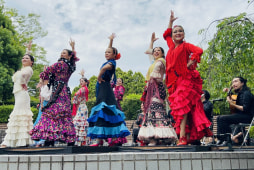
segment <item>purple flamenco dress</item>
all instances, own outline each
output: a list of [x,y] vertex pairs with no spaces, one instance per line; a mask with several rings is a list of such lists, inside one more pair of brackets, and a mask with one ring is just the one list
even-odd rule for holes
[[68,60],[61,58],[58,61],[58,62],[49,67],[43,72],[40,74],[40,78],[45,80],[49,80],[49,85],[53,87],[52,90],[52,94],[51,98],[46,106],[42,110],[42,115],[40,120],[32,130],[30,134],[33,140],[38,140],[43,139],[47,141],[57,141],[69,143],[72,143],[76,141],[76,135],[74,126],[72,122],[71,98],[71,94],[70,90],[68,86],[68,82],[71,75],[76,69],[75,62],[79,60],[75,57],[75,61],[71,62]]

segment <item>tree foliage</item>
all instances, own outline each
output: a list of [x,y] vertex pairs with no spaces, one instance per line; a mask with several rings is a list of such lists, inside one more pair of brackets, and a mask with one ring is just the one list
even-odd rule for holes
[[20,62],[16,62],[21,60],[22,54],[24,54],[25,50],[23,46],[19,41],[18,38],[18,34],[13,27],[11,19],[4,15],[4,7],[0,5],[0,59],[0,101],[2,102],[10,98],[10,94],[12,93],[12,79],[11,79],[13,72],[19,68],[20,68]]
[[[11,78],[14,72],[21,68],[21,60],[26,51],[26,45],[30,40],[34,40],[46,36],[47,32],[43,30],[39,22],[39,15],[31,13],[26,16],[19,15],[16,9],[6,8],[4,5],[4,1],[0,1],[0,57],[0,103],[8,103],[8,101],[14,101],[12,91],[13,83]],[[38,92],[35,88],[38,82],[39,78],[39,74],[43,69],[43,65],[48,63],[45,57],[46,51],[41,47],[33,43],[31,54],[35,57],[35,62],[33,67],[34,73],[28,85],[30,94],[38,97]]]
[[[253,68],[254,60],[254,25],[251,19],[246,16],[246,12],[239,15],[214,21],[213,23],[217,22],[217,31],[214,36],[213,39],[208,42],[208,48],[204,52],[202,61],[198,70],[199,70],[204,82],[203,88],[208,90],[211,94],[212,98],[225,98],[225,94],[221,90],[226,87],[230,87],[231,82],[233,78],[237,76],[241,76],[248,79],[248,85],[252,90],[254,87],[254,66]],[[204,35],[209,28],[209,27],[206,29],[201,31]]]

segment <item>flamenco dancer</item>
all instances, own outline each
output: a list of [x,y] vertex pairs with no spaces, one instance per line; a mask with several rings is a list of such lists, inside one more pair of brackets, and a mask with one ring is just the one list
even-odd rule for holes
[[96,87],[96,105],[92,108],[90,116],[88,120],[89,124],[88,135],[86,135],[92,139],[97,139],[96,143],[89,146],[103,146],[103,139],[112,138],[112,142],[108,146],[114,146],[119,144],[117,138],[123,138],[131,134],[130,133],[126,126],[124,119],[126,118],[123,112],[119,110],[110,82],[112,75],[115,74],[116,64],[116,60],[120,59],[120,55],[116,48],[112,47],[113,40],[115,36],[113,33],[109,38],[110,42],[109,46],[105,52],[105,57],[107,61],[102,65],[99,73],[97,82]]
[[169,48],[168,52],[166,56],[166,84],[168,89],[170,106],[172,110],[171,114],[172,114],[176,122],[175,124],[176,132],[180,137],[178,145],[186,145],[200,139],[204,136],[212,136],[212,133],[209,129],[211,122],[207,119],[203,109],[203,105],[200,99],[202,93],[202,80],[199,73],[196,69],[197,65],[200,61],[203,50],[200,48],[184,41],[185,35],[183,27],[179,25],[175,25],[172,29],[173,22],[177,19],[174,15],[172,10],[169,23],[168,28],[163,35],[166,41]]
[[80,146],[82,145],[83,146],[88,144],[90,139],[86,138],[87,134],[88,127],[89,125],[87,120],[88,118],[88,109],[86,103],[88,100],[89,91],[88,88],[89,84],[89,80],[88,79],[84,77],[84,70],[82,70],[80,74],[81,74],[80,84],[81,88],[75,93],[73,100],[73,110],[72,115],[75,116],[73,120],[73,122],[76,132],[77,140],[75,143],[75,145]]
[[178,139],[173,127],[170,124],[166,111],[165,106],[166,92],[163,80],[165,72],[165,68],[166,64],[164,52],[163,48],[159,47],[153,48],[153,44],[158,38],[155,37],[155,33],[152,33],[151,40],[149,48],[146,53],[148,52],[150,58],[153,58],[154,63],[150,66],[146,76],[147,84],[145,87],[144,94],[141,99],[144,101],[144,120],[138,134],[138,139],[149,143],[148,146],[154,146],[159,144],[162,140],[164,144],[166,140],[168,144],[174,143]]
[[34,62],[34,57],[29,54],[29,52],[31,48],[31,42],[32,44],[31,40],[27,46],[28,48],[28,53],[24,55],[21,61],[22,63],[22,68],[13,74],[12,79],[13,83],[14,81],[13,92],[15,98],[15,102],[13,110],[10,115],[8,121],[6,133],[4,140],[1,145],[1,148],[10,147],[16,147],[27,146],[33,143],[33,142],[30,138],[29,132],[33,127],[33,120],[32,118],[33,114],[30,107],[30,98],[27,88],[28,90],[28,83],[30,79],[33,74],[33,71],[32,66]]
[[71,98],[71,94],[70,90],[68,86],[68,82],[70,77],[75,70],[76,66],[75,62],[79,60],[76,56],[75,47],[75,41],[70,40],[70,46],[72,47],[72,51],[67,49],[64,49],[61,54],[60,59],[54,64],[48,67],[39,75],[42,80],[49,80],[49,87],[52,86],[52,94],[50,99],[46,106],[43,107],[41,119],[39,121],[30,132],[31,137],[33,140],[37,140],[44,139],[45,141],[44,146],[50,146],[50,145],[54,146],[55,141],[59,141],[61,142],[68,143],[68,146],[73,146],[76,140],[76,135],[74,126],[72,122]]

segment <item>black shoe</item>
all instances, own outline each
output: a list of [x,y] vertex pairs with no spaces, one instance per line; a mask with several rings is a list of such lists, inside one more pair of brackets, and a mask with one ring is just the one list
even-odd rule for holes
[[217,146],[223,147],[224,146],[228,146],[229,144],[229,142],[227,141],[223,141],[222,144],[221,144]]
[[45,141],[44,146],[48,147],[49,146],[55,147],[54,146],[54,141]]
[[224,142],[221,140],[217,140],[216,144],[214,145],[220,145]]
[[191,141],[191,145],[195,145],[200,146],[201,144],[200,140],[196,140],[192,142]]
[[213,141],[208,143],[207,146],[216,146],[216,143],[213,139]]
[[75,142],[71,142],[66,145],[68,146],[74,146]]

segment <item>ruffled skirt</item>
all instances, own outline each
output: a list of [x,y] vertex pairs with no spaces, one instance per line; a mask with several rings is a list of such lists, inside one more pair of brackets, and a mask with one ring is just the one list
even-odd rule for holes
[[87,136],[93,139],[96,138],[102,139],[113,138],[123,138],[131,134],[126,126],[125,120],[124,122],[125,117],[124,113],[117,108],[117,104],[115,99],[114,94],[109,82],[102,82],[99,86],[97,90],[98,90],[98,94],[96,102],[96,105],[92,108],[90,116],[88,120],[89,123],[88,134]]
[[[38,115],[35,122],[34,121],[34,126],[38,123],[41,118],[42,113],[41,108],[41,106],[40,106]],[[40,141],[35,141],[35,145],[40,145],[44,144],[45,140],[41,139]],[[43,101],[43,106],[46,106],[48,102],[49,101]]]
[[89,144],[89,140],[86,138],[89,125],[87,120],[88,118],[88,110],[86,105],[85,102],[81,102],[78,107],[76,115],[73,120],[74,128],[75,126],[76,134],[77,138],[76,145],[80,145],[82,141],[83,145],[85,140],[86,144]]
[[[147,112],[145,115],[144,120],[140,129],[138,135],[139,140],[144,140],[157,139],[161,139],[163,140],[168,139],[169,143],[171,143],[177,140],[177,136],[174,129],[171,125],[170,119],[166,113],[166,111],[164,101],[166,96],[166,92],[164,86],[162,82],[159,83],[155,85],[157,86],[148,85],[147,88],[157,88],[155,89],[147,89],[147,91],[152,91],[152,95],[151,98],[147,97],[146,98],[145,102],[151,102],[151,104],[149,104],[149,109],[148,107]],[[157,90],[158,94],[157,96],[155,91]]]
[[33,140],[38,140],[43,139],[49,141],[57,141],[69,143],[77,141],[76,140],[76,135],[74,126],[72,122],[72,118],[71,113],[72,113],[71,106],[70,98],[68,93],[68,89],[65,85],[57,97],[53,96],[56,97],[56,101],[50,105],[49,106],[49,107],[45,109],[42,113],[41,119],[39,121],[34,127],[32,131],[30,131],[31,136]]
[[188,71],[185,78],[179,76],[176,82],[176,90],[169,97],[170,104],[170,108],[173,109],[171,113],[174,118],[175,122],[176,133],[180,135],[180,125],[182,118],[183,120],[183,115],[188,114],[187,123],[185,130],[186,132],[190,134],[190,141],[199,140],[205,135],[205,131],[211,124],[211,123],[207,118],[204,112],[203,105],[200,98],[201,98],[202,90],[202,80],[197,70],[188,70]]
[[32,118],[33,114],[30,107],[30,99],[29,95],[27,91],[23,90],[19,92],[14,94],[15,98],[15,103],[14,108],[9,117],[8,123],[7,126],[6,135],[3,142],[2,141],[2,145],[6,145],[8,147],[16,147],[29,145],[34,143],[33,142],[30,137],[29,132],[33,127],[33,120]]

